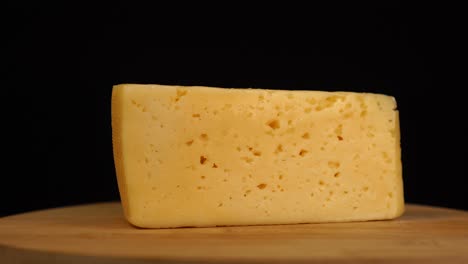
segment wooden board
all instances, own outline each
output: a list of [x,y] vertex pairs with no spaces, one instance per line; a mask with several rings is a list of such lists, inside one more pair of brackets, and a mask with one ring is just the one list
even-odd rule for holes
[[419,263],[468,263],[468,212],[423,206],[408,205],[405,215],[397,220],[347,223],[312,224],[203,228],[159,229],[139,229],[129,225],[123,218],[120,203],[101,203],[88,205],[45,210],[0,218],[0,263],[218,263],[376,263],[380,262]]

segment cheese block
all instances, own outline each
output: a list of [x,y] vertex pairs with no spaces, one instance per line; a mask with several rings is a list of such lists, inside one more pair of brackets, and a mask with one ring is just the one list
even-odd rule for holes
[[219,88],[154,85],[121,84],[113,87],[112,102],[112,124],[114,156],[119,189],[126,219],[133,225],[144,228],[197,227],[235,225],[279,224],[356,221],[397,218],[404,210],[399,123],[395,99],[390,96],[366,93]]

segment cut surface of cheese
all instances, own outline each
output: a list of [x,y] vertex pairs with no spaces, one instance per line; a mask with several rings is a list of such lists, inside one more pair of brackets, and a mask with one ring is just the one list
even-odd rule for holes
[[133,225],[146,228],[194,227],[234,225],[280,224],[357,221],[391,219],[400,216],[404,210],[404,204],[400,148],[399,116],[394,98],[386,95],[364,93],[211,88],[212,87],[121,84],[113,87],[112,102],[112,124],[114,157],[121,200],[126,218]]

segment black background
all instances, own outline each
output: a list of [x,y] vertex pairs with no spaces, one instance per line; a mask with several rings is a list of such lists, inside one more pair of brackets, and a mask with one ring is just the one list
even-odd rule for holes
[[411,10],[398,5],[365,9],[355,6],[309,9],[278,7],[272,11],[270,6],[259,11],[227,12],[235,6],[217,7],[213,6],[201,13],[190,8],[137,7],[114,3],[110,6],[27,6],[9,4],[6,14],[3,62],[6,67],[1,93],[3,125],[3,151],[0,191],[0,216],[49,207],[118,199],[111,144],[110,99],[112,85],[120,83],[148,83],[282,89],[339,90],[383,93],[395,96],[400,109],[405,192],[407,202],[468,209],[466,154],[466,98],[463,94],[466,88],[459,55],[463,49],[457,46],[460,31],[454,30],[455,24],[444,23],[436,8]]

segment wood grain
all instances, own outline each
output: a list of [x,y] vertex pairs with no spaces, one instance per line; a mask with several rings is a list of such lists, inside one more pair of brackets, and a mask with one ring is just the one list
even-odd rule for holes
[[468,263],[468,212],[408,204],[407,210],[403,217],[392,221],[373,221],[369,222],[232,227],[165,229],[139,229],[129,225],[123,218],[120,203],[101,203],[40,211],[0,218],[0,263],[219,263],[393,263]]

